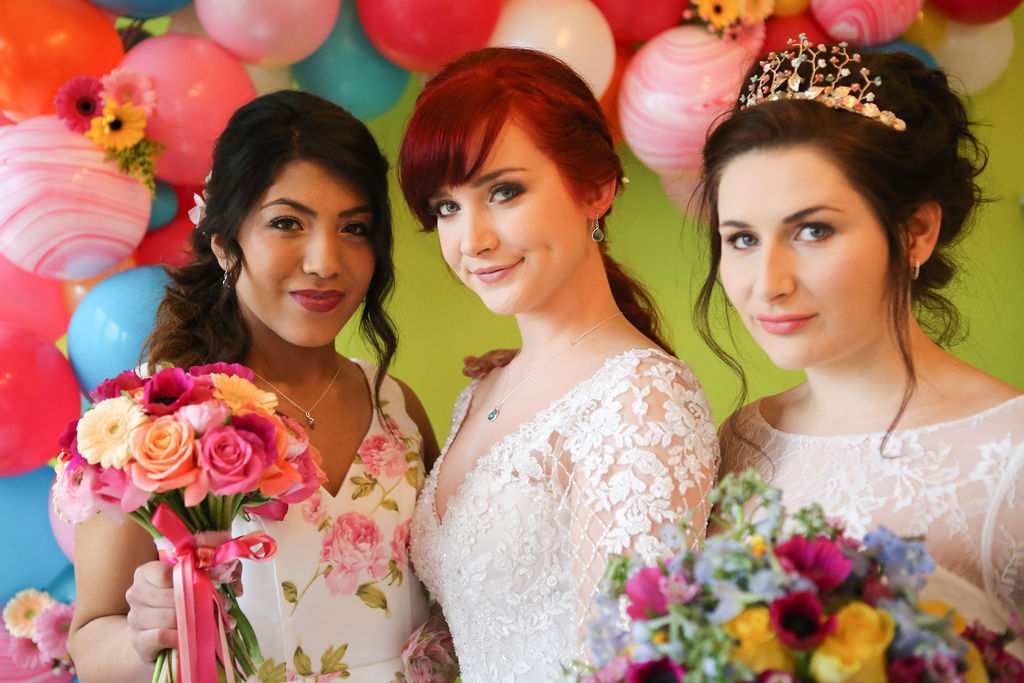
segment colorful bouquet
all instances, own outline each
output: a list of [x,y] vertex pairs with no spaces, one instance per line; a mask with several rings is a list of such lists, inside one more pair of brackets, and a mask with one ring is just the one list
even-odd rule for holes
[[[996,634],[977,624],[969,628],[948,604],[918,602],[918,592],[934,566],[921,540],[901,538],[882,527],[859,541],[846,537],[838,524],[827,521],[818,505],[801,509],[788,519],[777,490],[770,488],[751,470],[739,476],[728,474],[711,495],[713,522],[722,532],[707,539],[699,551],[686,548],[685,539],[694,531],[687,520],[664,527],[662,539],[675,554],[652,567],[639,567],[631,557],[613,556],[603,578],[596,606],[600,616],[588,626],[589,645],[597,666],[580,666],[567,677],[580,683],[657,682],[788,683],[798,681],[875,683],[888,680],[902,683],[1024,681],[1024,665],[1004,649],[1012,634]],[[622,628],[621,606],[632,621],[629,629]]]
[[[68,651],[68,637],[74,606],[59,602],[44,591],[24,589],[9,600],[3,610],[2,626],[6,631],[6,644],[14,664],[20,671],[10,672],[0,671],[0,680],[18,680],[36,670],[49,668],[55,677],[55,681],[72,680],[75,670]],[[7,678],[5,674],[14,675],[13,679]]]
[[229,531],[236,516],[253,511],[281,518],[286,504],[298,503],[313,494],[325,479],[319,455],[298,423],[276,412],[277,397],[252,384],[253,373],[241,365],[220,363],[188,369],[165,367],[146,380],[129,371],[101,384],[91,394],[94,404],[61,435],[54,494],[56,508],[66,520],[77,524],[99,511],[119,520],[126,514],[154,535],[161,559],[175,564],[174,579],[179,644],[177,656],[165,651],[157,661],[153,681],[178,680],[177,672],[186,666],[192,680],[214,680],[219,673],[247,679],[263,660],[251,626],[239,608],[230,584],[239,558],[268,560],[277,548],[271,536],[255,533],[232,539]]

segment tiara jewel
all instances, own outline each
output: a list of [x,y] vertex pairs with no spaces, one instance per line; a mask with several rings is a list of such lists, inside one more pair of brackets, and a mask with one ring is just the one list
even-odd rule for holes
[[788,44],[797,49],[768,54],[768,59],[761,61],[762,73],[751,77],[747,92],[739,98],[741,109],[776,100],[794,99],[820,102],[831,108],[838,108],[853,112],[877,121],[898,131],[906,130],[906,123],[890,111],[882,111],[874,103],[874,93],[869,91],[871,87],[880,85],[882,80],[878,76],[871,78],[868,68],[858,67],[862,57],[856,53],[850,54],[846,52],[847,43],[843,42],[830,47],[820,44],[816,46],[801,33],[799,40],[789,39]]

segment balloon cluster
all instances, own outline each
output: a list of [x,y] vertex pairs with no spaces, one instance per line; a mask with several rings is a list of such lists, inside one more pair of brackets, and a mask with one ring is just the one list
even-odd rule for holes
[[[324,96],[366,120],[391,110],[409,86],[411,72],[429,74],[465,52],[489,45],[525,46],[553,53],[578,71],[599,98],[617,138],[660,175],[666,194],[684,210],[692,189],[706,131],[731,104],[751,59],[804,32],[812,41],[848,40],[872,50],[906,50],[950,73],[968,95],[986,87],[1002,73],[1012,55],[1013,37],[1007,17],[1023,0],[738,0],[730,4],[701,0],[266,0],[0,0],[0,290],[0,486],[11,484],[1,503],[21,506],[23,495],[46,495],[39,468],[54,455],[56,433],[80,411],[82,390],[137,364],[166,280],[160,265],[188,262],[189,209],[209,169],[214,139],[236,108],[262,92],[295,86]],[[70,132],[53,117],[57,92],[74,77],[97,77],[125,68],[149,79],[157,104],[147,115],[145,135],[164,146],[155,166],[156,187],[152,195],[81,135]],[[0,566],[0,599],[22,586],[23,574],[48,575],[20,553],[18,567]],[[169,16],[164,35],[142,32],[142,19]],[[56,519],[53,529],[61,546],[70,554],[69,536]],[[40,561],[52,566],[53,549],[37,543]],[[23,547],[1,535],[4,548]],[[67,358],[54,343],[66,343]]]

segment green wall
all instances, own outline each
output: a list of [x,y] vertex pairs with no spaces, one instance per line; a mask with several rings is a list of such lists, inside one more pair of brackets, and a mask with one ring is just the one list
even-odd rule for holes
[[[982,184],[995,200],[982,208],[972,233],[960,244],[962,274],[949,293],[970,327],[967,340],[953,349],[960,357],[1024,390],[1024,214],[1021,203],[1024,186],[1024,112],[1024,48],[1015,50],[1013,60],[998,81],[970,99],[972,116],[984,124],[977,130],[992,154]],[[425,404],[439,439],[446,437],[452,403],[467,381],[461,374],[461,356],[519,344],[514,318],[494,316],[446,270],[435,235],[420,233],[395,183],[391,186],[395,218],[398,285],[390,310],[400,329],[400,350],[391,373],[409,384]],[[703,273],[702,249],[693,224],[666,198],[658,177],[633,156],[624,142],[619,147],[630,181],[608,221],[611,253],[648,287],[660,306],[677,354],[693,366],[710,399],[717,421],[724,419],[734,407],[739,383],[697,336],[688,317]],[[779,391],[801,381],[801,373],[780,371],[763,355],[737,321],[735,327],[740,360],[748,371],[751,397]],[[400,104],[369,124],[389,158],[395,161],[404,126],[421,83],[414,75]],[[370,357],[350,325],[339,338],[338,345],[344,354]],[[1024,7],[1010,17],[1018,40],[1024,40]]]

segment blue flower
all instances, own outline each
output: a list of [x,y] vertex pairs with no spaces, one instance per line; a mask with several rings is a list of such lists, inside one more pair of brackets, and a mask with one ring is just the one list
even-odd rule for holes
[[918,590],[925,584],[925,575],[934,572],[934,563],[923,543],[915,540],[908,540],[901,538],[882,525],[877,531],[870,532],[863,541],[868,550],[877,551],[877,559],[881,563],[883,572],[894,589],[907,588]]

